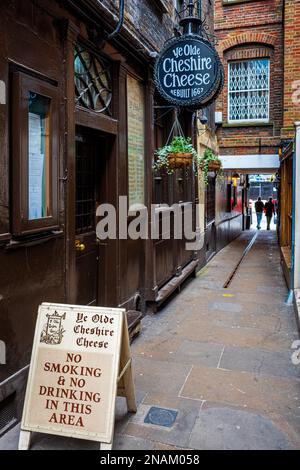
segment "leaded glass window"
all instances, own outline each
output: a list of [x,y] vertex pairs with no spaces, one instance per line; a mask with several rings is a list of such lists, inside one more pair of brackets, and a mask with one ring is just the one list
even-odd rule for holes
[[75,82],[76,104],[92,110],[96,112],[111,115],[112,86],[111,83],[111,68],[109,62],[104,59],[97,56],[91,52],[86,50],[79,46],[76,46],[75,51],[75,60],[74,64],[75,74]]
[[229,63],[228,109],[229,107],[228,118],[229,122],[244,121],[254,122],[258,121],[265,122],[269,120],[270,71],[270,63],[268,59],[257,59],[255,60],[235,61]]

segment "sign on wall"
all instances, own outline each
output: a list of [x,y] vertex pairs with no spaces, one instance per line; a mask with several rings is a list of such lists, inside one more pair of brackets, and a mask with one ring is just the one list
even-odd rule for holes
[[142,83],[129,75],[127,77],[127,87],[128,139],[128,182],[129,206],[136,204],[145,204],[144,174],[145,170],[144,164],[145,158],[145,98],[144,89]]
[[[126,316],[124,310],[51,304],[42,304],[39,309],[21,427],[20,444],[19,448],[29,448],[29,437],[26,432],[38,432],[97,441],[112,445],[115,413],[115,402],[118,385],[118,378],[123,377],[123,386],[131,411],[136,411],[134,392],[131,370],[131,361]],[[121,369],[127,367],[123,374]]]
[[223,87],[224,79],[224,70],[218,55],[213,45],[203,38],[195,35],[190,35],[178,38],[174,38],[167,42],[161,53],[160,53],[155,65],[155,82],[158,90],[165,100],[177,106],[195,108],[195,109],[208,106],[217,96]]

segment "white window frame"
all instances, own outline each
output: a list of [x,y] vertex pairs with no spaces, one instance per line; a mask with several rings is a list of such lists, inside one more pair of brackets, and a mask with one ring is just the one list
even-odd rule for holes
[[[270,57],[259,57],[261,58],[256,58],[236,60],[228,61],[228,77],[227,92],[228,90],[227,97],[227,110],[228,114],[227,121],[229,124],[260,123],[270,123],[270,95],[271,91],[270,82]],[[235,120],[229,119],[230,111],[230,97],[231,93],[229,89],[230,77],[230,64],[240,62],[244,62],[253,61],[256,60],[256,61],[263,60],[267,60],[269,65],[268,70],[268,81],[269,85],[268,92],[268,107],[267,111],[268,117],[263,119],[249,119]],[[249,91],[263,91],[261,90],[246,90]]]

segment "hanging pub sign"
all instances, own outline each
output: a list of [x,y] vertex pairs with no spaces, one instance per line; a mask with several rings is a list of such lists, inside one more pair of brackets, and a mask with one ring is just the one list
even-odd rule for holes
[[201,36],[195,35],[189,35],[178,38],[174,38],[168,41],[157,59],[155,66],[155,82],[158,90],[164,99],[176,106],[183,107],[190,107],[196,109],[208,106],[213,101],[214,101],[221,90],[224,82],[224,69],[216,50],[212,44]]

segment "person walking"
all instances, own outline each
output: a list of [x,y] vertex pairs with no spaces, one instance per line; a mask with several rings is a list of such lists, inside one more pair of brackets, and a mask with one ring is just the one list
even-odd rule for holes
[[255,208],[257,219],[257,229],[260,230],[261,228],[261,224],[263,213],[264,208],[264,204],[261,199],[261,197],[258,197],[258,199],[255,203]]
[[272,197],[270,197],[268,201],[265,205],[265,212],[267,220],[267,230],[270,230],[270,226],[273,215],[275,212],[275,208]]
[[274,224],[276,225],[278,222],[278,201],[277,199],[273,199],[274,209]]

